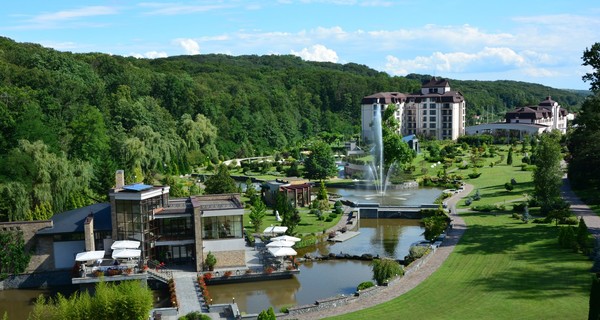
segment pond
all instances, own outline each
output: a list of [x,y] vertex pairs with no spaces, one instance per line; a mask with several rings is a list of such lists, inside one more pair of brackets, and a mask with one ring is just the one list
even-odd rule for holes
[[[258,313],[272,305],[277,311],[282,307],[315,303],[316,300],[343,294],[350,295],[354,293],[358,284],[372,279],[371,262],[354,260],[331,260],[308,262],[300,264],[300,273],[293,279],[237,284],[217,285],[209,286],[209,291],[214,303],[230,303],[234,297],[242,312],[251,313]],[[418,220],[402,219],[365,219],[360,221],[360,234],[344,242],[338,243],[322,243],[315,247],[299,250],[299,257],[308,254],[315,256],[341,252],[353,255],[360,255],[367,253],[399,259],[403,259],[412,243],[423,239],[423,230]]]

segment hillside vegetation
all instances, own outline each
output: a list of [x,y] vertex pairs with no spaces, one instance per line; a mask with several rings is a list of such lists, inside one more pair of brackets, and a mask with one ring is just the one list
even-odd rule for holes
[[[361,65],[306,62],[295,56],[256,56],[198,55],[149,60],[95,53],[76,54],[48,49],[36,44],[20,43],[0,36],[0,199],[0,220],[44,219],[55,213],[104,199],[107,188],[113,185],[115,169],[125,169],[127,182],[142,181],[152,184],[155,173],[179,174],[221,159],[267,154],[275,150],[297,151],[308,139],[321,136],[343,139],[357,134],[360,126],[360,101],[362,97],[380,91],[414,92],[421,86],[419,77],[393,77]],[[453,89],[465,92],[469,117],[493,105],[496,113],[523,104],[536,103],[549,94],[567,108],[577,108],[584,97],[576,92],[508,81],[498,82],[450,81]]]

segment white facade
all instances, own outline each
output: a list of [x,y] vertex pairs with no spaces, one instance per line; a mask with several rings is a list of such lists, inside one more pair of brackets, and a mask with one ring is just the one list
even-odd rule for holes
[[373,134],[371,126],[373,119],[373,113],[379,103],[384,111],[390,104],[394,104],[397,110],[395,116],[400,124],[399,134],[403,136],[414,134],[429,136],[441,140],[445,139],[454,140],[465,133],[465,108],[466,104],[464,98],[460,92],[452,91],[447,80],[433,78],[427,83],[423,84],[420,92],[415,94],[404,94],[396,92],[381,92],[363,98],[361,108],[361,116],[362,124],[361,137],[366,141],[372,141]]

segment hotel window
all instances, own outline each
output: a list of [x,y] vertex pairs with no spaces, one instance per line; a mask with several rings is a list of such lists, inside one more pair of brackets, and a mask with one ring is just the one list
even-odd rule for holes
[[429,121],[431,122],[435,122],[436,121],[436,117],[429,117]]
[[435,103],[431,103],[430,106],[430,108],[435,108],[436,107]]
[[436,115],[436,110],[435,109],[431,109],[429,112],[430,115]]
[[431,125],[428,127],[432,128],[436,128],[436,124],[437,123],[433,122],[429,124]]
[[423,117],[422,120],[422,122],[427,122],[427,117]]
[[422,112],[424,116],[425,115],[427,114],[427,110],[423,110]]

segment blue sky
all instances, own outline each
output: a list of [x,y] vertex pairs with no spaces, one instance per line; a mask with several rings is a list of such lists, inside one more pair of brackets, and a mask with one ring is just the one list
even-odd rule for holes
[[394,75],[413,73],[429,74],[456,79],[483,80],[514,80],[538,83],[558,88],[589,89],[589,84],[582,81],[581,76],[591,70],[581,66],[583,50],[600,41],[600,1],[531,0],[475,1],[362,0],[196,1],[86,1],[64,0],[58,1],[36,0],[32,1],[5,1],[0,12],[0,34],[19,42],[33,42],[62,51],[81,52],[100,52],[119,55],[152,58],[191,54],[223,53],[232,55],[255,54],[295,54],[306,60],[342,63],[355,62]]

